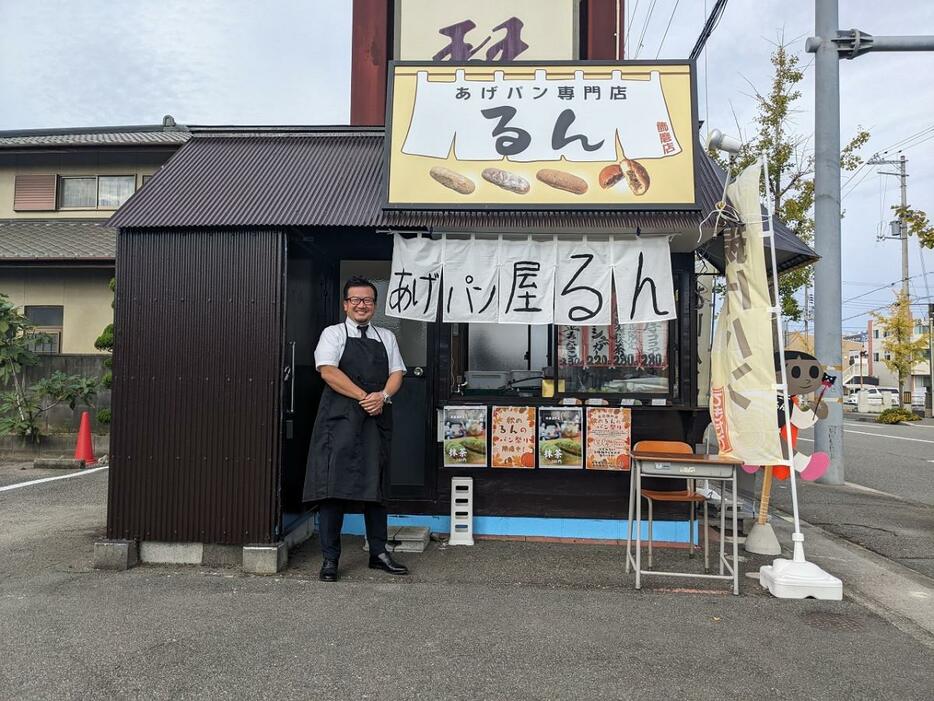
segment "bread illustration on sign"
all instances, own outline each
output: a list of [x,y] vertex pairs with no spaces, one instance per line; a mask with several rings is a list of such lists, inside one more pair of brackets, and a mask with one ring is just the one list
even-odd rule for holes
[[613,188],[621,179],[625,178],[631,192],[638,197],[645,194],[649,188],[651,181],[649,174],[643,165],[635,160],[626,158],[623,152],[623,157],[619,162],[604,167],[599,174],[599,181],[602,188],[606,189]]
[[584,179],[567,172],[555,169],[542,169],[537,172],[536,176],[538,180],[554,188],[580,195],[585,194],[588,190],[588,184]]
[[482,171],[482,177],[489,182],[503,189],[519,194],[527,194],[530,189],[530,184],[526,179],[517,174],[498,168],[487,168]]
[[461,194],[467,195],[471,194],[475,191],[476,187],[475,183],[469,178],[445,167],[439,166],[435,166],[430,169],[429,173],[431,177],[442,185]]

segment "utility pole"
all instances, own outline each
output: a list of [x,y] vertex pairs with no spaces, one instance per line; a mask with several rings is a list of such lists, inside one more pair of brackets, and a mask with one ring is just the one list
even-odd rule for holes
[[[906,298],[909,296],[909,252],[907,223],[902,213],[897,220],[898,227],[897,236],[880,236],[879,239],[895,238],[901,241],[902,265],[902,291]],[[888,160],[874,157],[867,161],[867,165],[899,165],[899,172],[879,171],[883,175],[889,175],[898,177],[900,181],[900,195],[901,211],[904,212],[907,205],[907,160],[903,153],[898,160]]]
[[[839,29],[838,0],[815,0],[815,36],[806,40],[806,51],[815,54],[815,249],[821,257],[815,267],[815,299],[820,303],[816,306],[815,323],[816,357],[838,373],[842,373],[841,345],[842,341],[841,248],[840,237],[840,129],[839,58],[852,59],[871,51],[934,51],[934,36],[905,36],[875,37],[855,29],[843,31]],[[828,471],[820,481],[838,485],[844,483],[842,406],[840,402],[840,387],[831,387],[828,418],[817,423],[815,430],[815,449],[827,453],[830,459]]]

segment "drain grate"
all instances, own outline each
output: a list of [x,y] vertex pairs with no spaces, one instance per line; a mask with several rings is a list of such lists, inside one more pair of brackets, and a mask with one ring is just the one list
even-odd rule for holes
[[864,627],[862,621],[855,619],[851,614],[847,614],[829,611],[812,611],[801,614],[801,619],[809,625],[817,629],[828,632],[838,632],[847,631],[854,632],[862,630]]

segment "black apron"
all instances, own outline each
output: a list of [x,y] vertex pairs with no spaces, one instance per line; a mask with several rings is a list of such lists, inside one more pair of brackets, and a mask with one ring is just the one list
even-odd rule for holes
[[[383,480],[388,478],[392,426],[391,405],[384,405],[382,413],[375,417],[367,414],[357,400],[340,394],[326,385],[323,392],[313,430],[306,467],[303,501],[307,502],[325,499],[341,499],[357,501],[382,502],[384,498]],[[389,360],[384,344],[377,339],[348,337],[346,321],[343,325],[346,341],[338,368],[367,393],[383,391],[389,376]],[[371,325],[368,330],[379,336]]]

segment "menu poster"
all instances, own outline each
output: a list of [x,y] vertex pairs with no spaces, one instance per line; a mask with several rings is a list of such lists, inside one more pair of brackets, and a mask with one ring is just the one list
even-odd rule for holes
[[492,409],[491,465],[495,468],[514,468],[529,469],[535,467],[535,408],[518,406],[497,406]]
[[487,467],[487,406],[445,406],[443,410],[444,452],[444,467],[461,466]]
[[594,470],[630,470],[631,409],[611,407],[588,407],[586,419],[586,443],[587,451],[586,468]]
[[539,466],[543,468],[568,468],[579,469],[583,468],[582,431],[582,409],[578,407],[543,407],[538,409],[538,446]]

